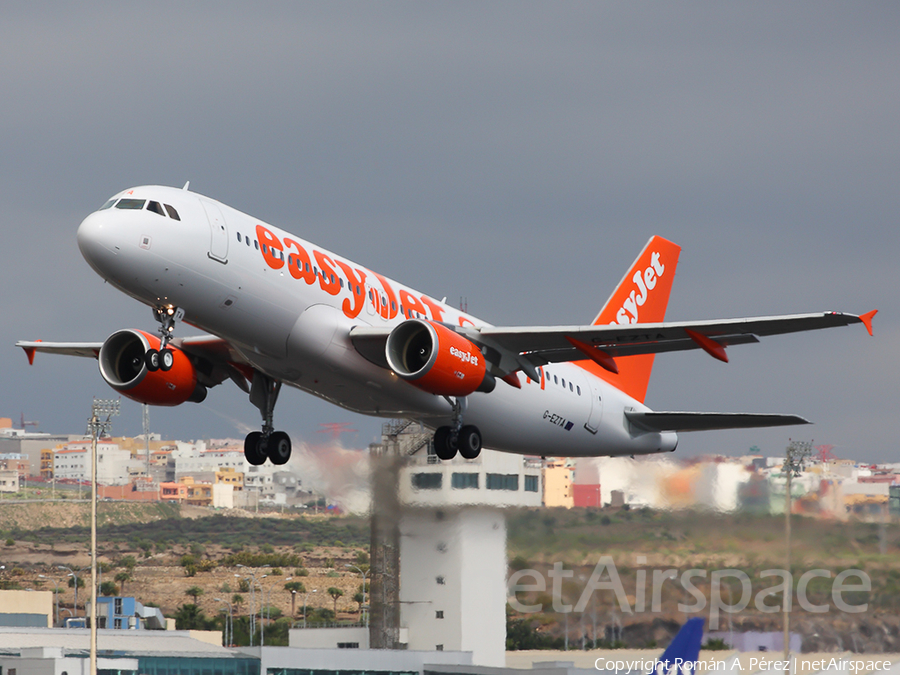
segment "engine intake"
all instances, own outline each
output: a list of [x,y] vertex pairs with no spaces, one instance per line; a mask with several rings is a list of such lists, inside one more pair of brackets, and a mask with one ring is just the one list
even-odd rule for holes
[[207,392],[206,387],[198,383],[195,369],[187,355],[179,349],[170,345],[174,358],[173,367],[167,371],[149,371],[146,366],[144,356],[149,349],[160,349],[159,337],[136,329],[123,329],[110,335],[101,347],[98,359],[101,376],[114,390],[131,399],[143,403],[164,406],[176,406],[187,401],[200,402],[204,400]]
[[403,322],[392,331],[386,342],[386,358],[391,369],[401,378],[430,393],[448,396],[466,396],[476,391],[489,392],[495,388],[495,378],[487,372],[484,358],[478,347],[468,339],[439,323],[417,319],[412,319]]

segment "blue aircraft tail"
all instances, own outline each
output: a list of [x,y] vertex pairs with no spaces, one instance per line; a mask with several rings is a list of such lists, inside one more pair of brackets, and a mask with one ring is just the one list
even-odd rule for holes
[[687,621],[673,639],[670,644],[659,658],[654,669],[649,675],[694,675],[694,665],[698,660],[704,629],[704,617],[695,617]]

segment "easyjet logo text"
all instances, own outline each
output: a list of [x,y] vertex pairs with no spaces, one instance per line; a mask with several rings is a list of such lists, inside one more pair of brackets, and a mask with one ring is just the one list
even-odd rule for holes
[[661,262],[659,253],[654,251],[651,255],[651,263],[644,270],[636,269],[632,277],[632,281],[635,285],[617,312],[615,321],[611,321],[609,325],[622,325],[635,324],[639,322],[639,308],[645,304],[649,294],[656,286],[660,277],[665,274],[666,268]]
[[[263,225],[257,225],[255,229],[260,251],[267,265],[274,270],[282,270],[286,267],[291,277],[319,287],[331,296],[345,295],[340,305],[343,312],[348,318],[357,318],[366,305],[370,313],[390,321],[402,313],[405,318],[430,318],[436,321],[447,321],[447,307],[425,295],[415,296],[403,287],[396,291],[390,282],[380,274],[359,268],[314,249],[309,250],[299,242],[287,236],[281,238]],[[457,316],[458,325],[474,325],[466,316]],[[380,282],[381,290],[367,282],[372,277]]]
[[450,354],[458,358],[462,361],[477,366],[479,361],[478,357],[474,355],[467,351],[463,351],[455,347],[451,346],[449,349]]

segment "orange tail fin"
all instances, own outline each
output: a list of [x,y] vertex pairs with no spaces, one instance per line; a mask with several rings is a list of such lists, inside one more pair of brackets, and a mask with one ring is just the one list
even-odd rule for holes
[[[627,272],[594,321],[592,325],[650,323],[663,323],[681,248],[664,238],[654,236],[649,241]],[[610,383],[640,402],[644,401],[654,360],[654,354],[616,358],[619,373],[612,373],[592,361],[578,361],[580,366]]]

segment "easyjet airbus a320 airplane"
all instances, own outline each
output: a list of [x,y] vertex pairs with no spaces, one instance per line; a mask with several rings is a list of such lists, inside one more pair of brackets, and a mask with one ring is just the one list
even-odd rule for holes
[[[757,427],[807,423],[795,415],[736,413],[653,412],[643,404],[655,353],[699,348],[725,362],[727,346],[756,342],[762,336],[863,323],[871,335],[873,311],[860,316],[836,312],[695,322],[663,322],[681,249],[661,237],[652,237],[592,323],[572,326],[495,327],[439,301],[214,200],[189,191],[158,186],[135,187],[118,194],[84,219],[76,234],[83,257],[102,278],[150,308],[159,326],[156,333],[124,328],[97,343],[18,342],[32,363],[36,351],[98,358],[101,377],[117,392],[142,403],[171,406],[204,400],[208,389],[229,379],[245,391],[262,416],[262,429],[246,436],[245,453],[250,464],[287,463],[292,449],[288,434],[274,429],[273,412],[283,383],[365,415],[419,420],[434,430],[434,452],[442,459],[477,457],[482,446],[520,454],[582,456],[647,454],[675,450],[678,431]],[[196,337],[177,336],[176,327],[183,321],[210,334]]]

